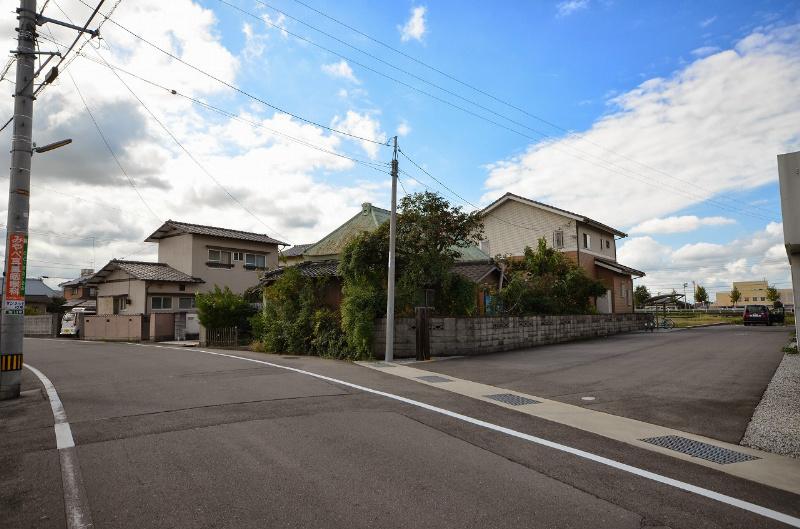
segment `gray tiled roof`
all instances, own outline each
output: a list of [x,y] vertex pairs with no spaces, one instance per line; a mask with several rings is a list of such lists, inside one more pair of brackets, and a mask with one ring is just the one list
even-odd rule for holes
[[457,262],[452,266],[451,271],[452,272],[460,275],[475,283],[480,283],[486,276],[499,269],[491,262]]
[[46,285],[42,279],[34,278],[27,278],[25,284],[25,296],[44,296],[51,298],[60,296],[60,293]]
[[339,277],[338,268],[339,260],[323,260],[321,261],[306,261],[290,267],[280,267],[266,273],[262,278],[260,282],[262,285],[277,280],[283,274],[285,270],[293,268],[298,270],[303,277]]
[[102,283],[105,277],[109,275],[113,270],[120,269],[124,271],[135,279],[149,281],[161,281],[183,283],[201,283],[203,280],[184,273],[164,263],[158,263],[139,261],[128,261],[115,259],[111,261],[88,280],[90,284]]
[[167,221],[145,240],[145,242],[154,242],[169,235],[173,235],[177,233],[183,233],[225,238],[272,244],[285,245],[288,244],[273,238],[265,234],[237,230],[189,223],[170,220]]
[[288,249],[283,251],[282,253],[284,257],[294,257],[302,255],[306,249],[314,245],[316,243],[311,243],[307,244],[299,244],[295,245]]

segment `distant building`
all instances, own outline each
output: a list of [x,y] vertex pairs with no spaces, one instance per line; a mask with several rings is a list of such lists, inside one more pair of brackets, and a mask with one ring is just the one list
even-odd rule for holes
[[[757,280],[755,281],[743,281],[733,282],[731,290],[735,287],[740,293],[740,299],[735,305],[731,300],[730,291],[724,292],[717,292],[715,302],[711,305],[714,307],[724,307],[743,306],[747,304],[770,304],[767,298],[767,290],[770,284],[765,280]],[[786,307],[794,307],[794,302],[792,289],[778,289],[780,300]]]
[[94,273],[94,269],[82,269],[80,277],[72,280],[61,283],[58,285],[62,290],[62,296],[66,301],[64,305],[65,309],[70,309],[79,307],[94,311],[96,307],[96,288],[87,284],[88,280]]

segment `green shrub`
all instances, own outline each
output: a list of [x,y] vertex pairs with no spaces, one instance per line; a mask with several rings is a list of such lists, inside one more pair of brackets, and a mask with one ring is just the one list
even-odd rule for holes
[[242,331],[247,331],[249,327],[249,320],[256,310],[241,296],[234,293],[227,287],[221,289],[215,285],[214,290],[206,293],[199,293],[195,295],[199,321],[204,327],[213,329],[218,328],[237,327]]

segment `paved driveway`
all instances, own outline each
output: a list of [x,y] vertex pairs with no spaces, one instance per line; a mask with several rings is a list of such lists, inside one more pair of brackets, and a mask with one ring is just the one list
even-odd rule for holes
[[781,348],[788,341],[790,329],[786,327],[719,326],[662,333],[638,333],[498,354],[426,363],[424,369],[578,405],[735,443],[739,442],[756,407],[783,355]]

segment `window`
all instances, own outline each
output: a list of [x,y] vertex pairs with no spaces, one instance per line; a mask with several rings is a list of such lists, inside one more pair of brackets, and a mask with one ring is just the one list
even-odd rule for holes
[[243,252],[240,252],[236,251],[238,252],[233,252],[233,261],[242,261],[243,259]]
[[610,249],[610,242],[611,241],[607,240],[606,239],[605,244],[606,249]]
[[195,308],[195,298],[193,297],[183,297],[179,298],[179,308],[182,309],[190,309]]
[[564,239],[563,235],[564,235],[562,230],[556,230],[554,233],[554,242],[553,244],[554,248],[559,248],[559,249],[564,247]]
[[112,308],[113,314],[118,314],[126,309],[127,301],[126,296],[117,296],[113,298],[113,304]]
[[151,298],[151,308],[155,310],[172,309],[172,297],[157,297],[155,296]]
[[185,291],[186,286],[182,284],[183,285],[179,285],[178,290],[182,292]]
[[73,295],[78,295],[78,287],[73,287],[71,293]]
[[744,300],[745,302],[749,301],[749,297],[745,297]]
[[210,262],[224,264],[231,264],[231,252],[227,251],[208,249],[208,261]]
[[591,247],[591,239],[589,234],[585,233],[583,235],[583,248],[588,249],[592,248]]
[[92,297],[96,296],[96,288],[93,287],[89,289],[89,296]]
[[266,268],[266,256],[258,254],[245,254],[245,264],[247,267],[262,268]]

